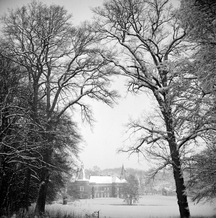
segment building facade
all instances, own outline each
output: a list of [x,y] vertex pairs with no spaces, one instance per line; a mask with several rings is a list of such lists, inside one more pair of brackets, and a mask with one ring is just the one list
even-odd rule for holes
[[120,178],[116,176],[92,176],[91,175],[89,179],[86,179],[85,174],[84,168],[82,168],[77,177],[73,184],[77,192],[80,199],[93,198],[109,198],[113,197],[115,198],[119,197],[123,197],[123,188],[124,186],[127,182],[122,174],[122,172]]

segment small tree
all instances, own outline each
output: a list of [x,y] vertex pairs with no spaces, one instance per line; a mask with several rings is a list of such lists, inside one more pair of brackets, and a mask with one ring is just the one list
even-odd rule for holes
[[123,190],[124,200],[127,204],[131,205],[139,200],[139,182],[138,180],[134,175],[130,174],[127,179],[127,183],[124,185]]

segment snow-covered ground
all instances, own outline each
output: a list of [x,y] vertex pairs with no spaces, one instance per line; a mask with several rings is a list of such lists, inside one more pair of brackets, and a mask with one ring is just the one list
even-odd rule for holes
[[[61,211],[64,213],[76,213],[81,215],[90,214],[98,210],[100,214],[100,218],[151,218],[158,217],[156,218],[163,217],[179,217],[179,212],[177,204],[176,196],[157,196],[153,195],[151,196],[144,196],[140,199],[138,203],[131,206],[124,203],[122,199],[110,198],[85,199],[73,202],[70,202],[66,205],[57,204],[47,205],[47,209],[50,211]],[[203,203],[195,204],[191,201],[189,202],[191,214],[193,216],[202,216],[206,217],[216,215],[216,203]]]

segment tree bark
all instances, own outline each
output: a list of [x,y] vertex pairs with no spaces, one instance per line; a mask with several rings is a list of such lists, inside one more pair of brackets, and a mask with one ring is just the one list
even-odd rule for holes
[[[176,139],[175,132],[175,128],[173,124],[173,116],[169,97],[167,92],[163,93],[163,97],[157,92],[153,92],[159,105],[161,109],[161,112],[163,116],[165,124],[167,135],[167,140],[170,151],[171,160],[172,160],[173,173],[175,182],[177,197],[180,215],[181,218],[189,218],[190,214],[189,207],[187,199],[186,188],[184,181],[181,164],[180,155],[178,145]],[[163,80],[162,79],[162,83],[163,87],[167,87],[167,71],[161,71],[159,74]]]
[[188,204],[186,192],[186,188],[184,182],[184,181],[181,164],[179,151],[175,136],[172,119],[171,110],[167,110],[169,111],[165,114],[164,115],[166,126],[168,136],[168,140],[170,151],[172,162],[174,179],[175,181],[176,190],[178,203],[180,215],[181,218],[189,218],[190,216],[189,206]]
[[176,187],[176,191],[177,195],[179,209],[180,215],[181,218],[189,218],[190,216],[189,206],[188,204],[186,192],[186,188],[184,182],[184,180],[182,172],[180,158],[178,150],[176,150],[171,154],[173,170],[174,178]]
[[39,216],[44,214],[45,212],[45,208],[47,192],[48,185],[49,179],[49,174],[48,169],[44,168],[43,171],[41,179],[39,188],[38,195],[37,199],[34,213]]
[[30,186],[31,176],[31,172],[29,168],[26,170],[26,174],[24,184],[25,193],[24,198],[24,206],[26,210],[27,211],[28,211],[28,207],[30,206],[29,196]]
[[46,129],[45,138],[47,141],[46,147],[44,148],[43,159],[44,163],[42,164],[44,165],[42,169],[41,170],[41,177],[36,204],[34,213],[40,216],[44,214],[45,213],[45,209],[47,193],[48,186],[50,174],[50,170],[49,165],[51,161],[52,149],[49,145],[51,144],[52,140],[52,139],[48,132],[51,130],[51,126],[49,124]]

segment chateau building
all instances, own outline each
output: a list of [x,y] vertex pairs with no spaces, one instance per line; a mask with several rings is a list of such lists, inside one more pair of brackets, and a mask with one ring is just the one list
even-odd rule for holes
[[119,197],[123,197],[123,185],[128,182],[125,179],[124,167],[122,167],[122,169],[120,177],[114,176],[92,176],[91,175],[89,179],[87,179],[86,180],[84,167],[83,166],[81,170],[78,174],[77,178],[74,183],[75,188],[79,196],[79,198],[83,199],[88,198],[100,198]]

